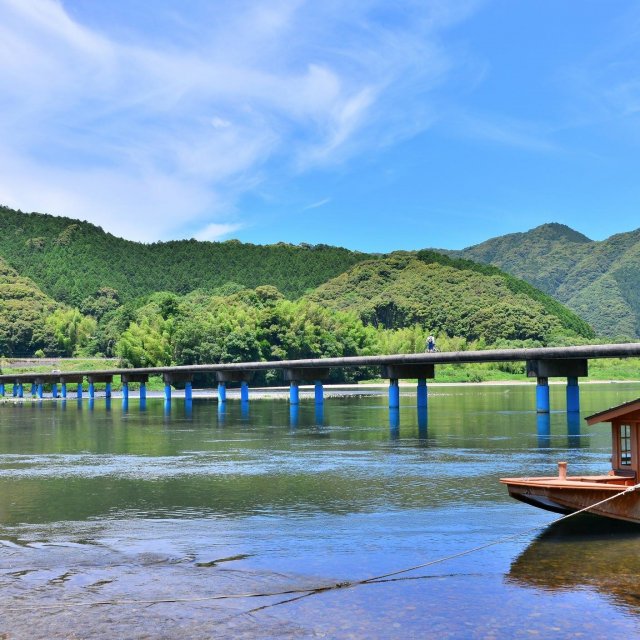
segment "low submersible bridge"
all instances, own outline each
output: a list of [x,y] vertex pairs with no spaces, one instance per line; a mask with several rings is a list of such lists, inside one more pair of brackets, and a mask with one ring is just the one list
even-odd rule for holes
[[25,385],[30,385],[33,397],[43,398],[46,392],[54,399],[67,397],[67,384],[77,384],[76,396],[81,399],[83,395],[85,378],[88,383],[88,396],[95,398],[95,383],[105,384],[105,396],[110,399],[112,379],[119,375],[122,385],[122,398],[129,401],[129,383],[140,383],[140,400],[146,400],[146,385],[151,375],[163,378],[165,401],[171,402],[172,387],[184,385],[185,400],[191,401],[195,375],[207,374],[217,381],[217,399],[219,403],[226,403],[228,383],[240,384],[240,398],[243,403],[249,402],[249,386],[258,371],[271,370],[282,371],[283,380],[290,384],[289,398],[291,405],[299,405],[299,384],[314,384],[314,400],[316,405],[322,405],[324,398],[324,386],[332,369],[360,367],[380,367],[381,378],[389,380],[389,409],[398,409],[400,402],[399,379],[417,379],[417,407],[425,410],[428,404],[427,381],[435,379],[437,365],[449,364],[504,362],[525,362],[527,377],[536,378],[536,411],[542,414],[550,412],[549,378],[566,378],[566,409],[568,413],[580,412],[579,378],[588,377],[588,363],[590,359],[640,357],[640,343],[559,347],[506,349],[344,357],[274,361],[268,361],[141,368],[118,368],[101,370],[40,373],[20,373],[0,375],[0,395],[5,396],[7,386],[12,386],[11,395],[22,399]]

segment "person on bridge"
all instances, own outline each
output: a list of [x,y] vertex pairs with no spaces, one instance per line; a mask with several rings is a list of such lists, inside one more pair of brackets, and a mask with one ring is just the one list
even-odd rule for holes
[[431,335],[427,337],[426,350],[428,352],[434,352],[436,351],[435,340],[434,336]]

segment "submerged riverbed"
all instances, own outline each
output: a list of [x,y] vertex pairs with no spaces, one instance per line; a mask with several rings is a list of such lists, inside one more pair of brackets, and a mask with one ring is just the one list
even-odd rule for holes
[[[149,398],[144,412],[132,398],[126,412],[119,400],[27,402],[0,406],[0,638],[491,638],[636,636],[640,626],[640,601],[635,593],[640,553],[640,528],[581,516],[561,526],[545,527],[500,544],[378,583],[322,593],[273,606],[302,594],[250,597],[246,594],[277,593],[381,575],[448,556],[554,521],[556,516],[510,500],[498,477],[555,473],[557,460],[569,460],[569,472],[600,473],[609,469],[610,435],[608,424],[590,427],[558,410],[546,420],[535,414],[533,385],[431,387],[428,422],[415,410],[415,395],[404,388],[399,415],[390,417],[384,390],[359,390],[327,398],[321,415],[307,397],[293,414],[285,399],[255,398],[247,408],[232,400],[222,413],[213,399],[195,399],[191,409],[175,398],[168,413],[161,398]],[[584,385],[582,416],[640,396],[638,383]],[[552,407],[564,408],[564,387],[553,386]]]

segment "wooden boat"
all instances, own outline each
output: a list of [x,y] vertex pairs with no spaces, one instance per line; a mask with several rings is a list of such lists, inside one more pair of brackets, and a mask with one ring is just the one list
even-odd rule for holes
[[[502,478],[500,482],[507,485],[509,493],[512,497],[525,503],[558,513],[567,514],[583,509],[625,491],[637,484],[640,467],[640,399],[595,414],[585,419],[589,425],[602,422],[610,422],[612,433],[612,468],[607,474],[592,476],[571,476],[567,474],[567,462],[558,462],[558,475],[547,477]],[[631,492],[593,508],[588,511],[599,516],[640,523],[640,490]]]

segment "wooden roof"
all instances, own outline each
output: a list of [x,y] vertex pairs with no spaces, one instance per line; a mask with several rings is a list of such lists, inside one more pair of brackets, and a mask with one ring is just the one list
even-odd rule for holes
[[610,422],[616,419],[627,416],[632,414],[636,414],[640,415],[640,398],[639,398],[608,409],[597,413],[587,417],[586,420],[589,425],[601,422]]

